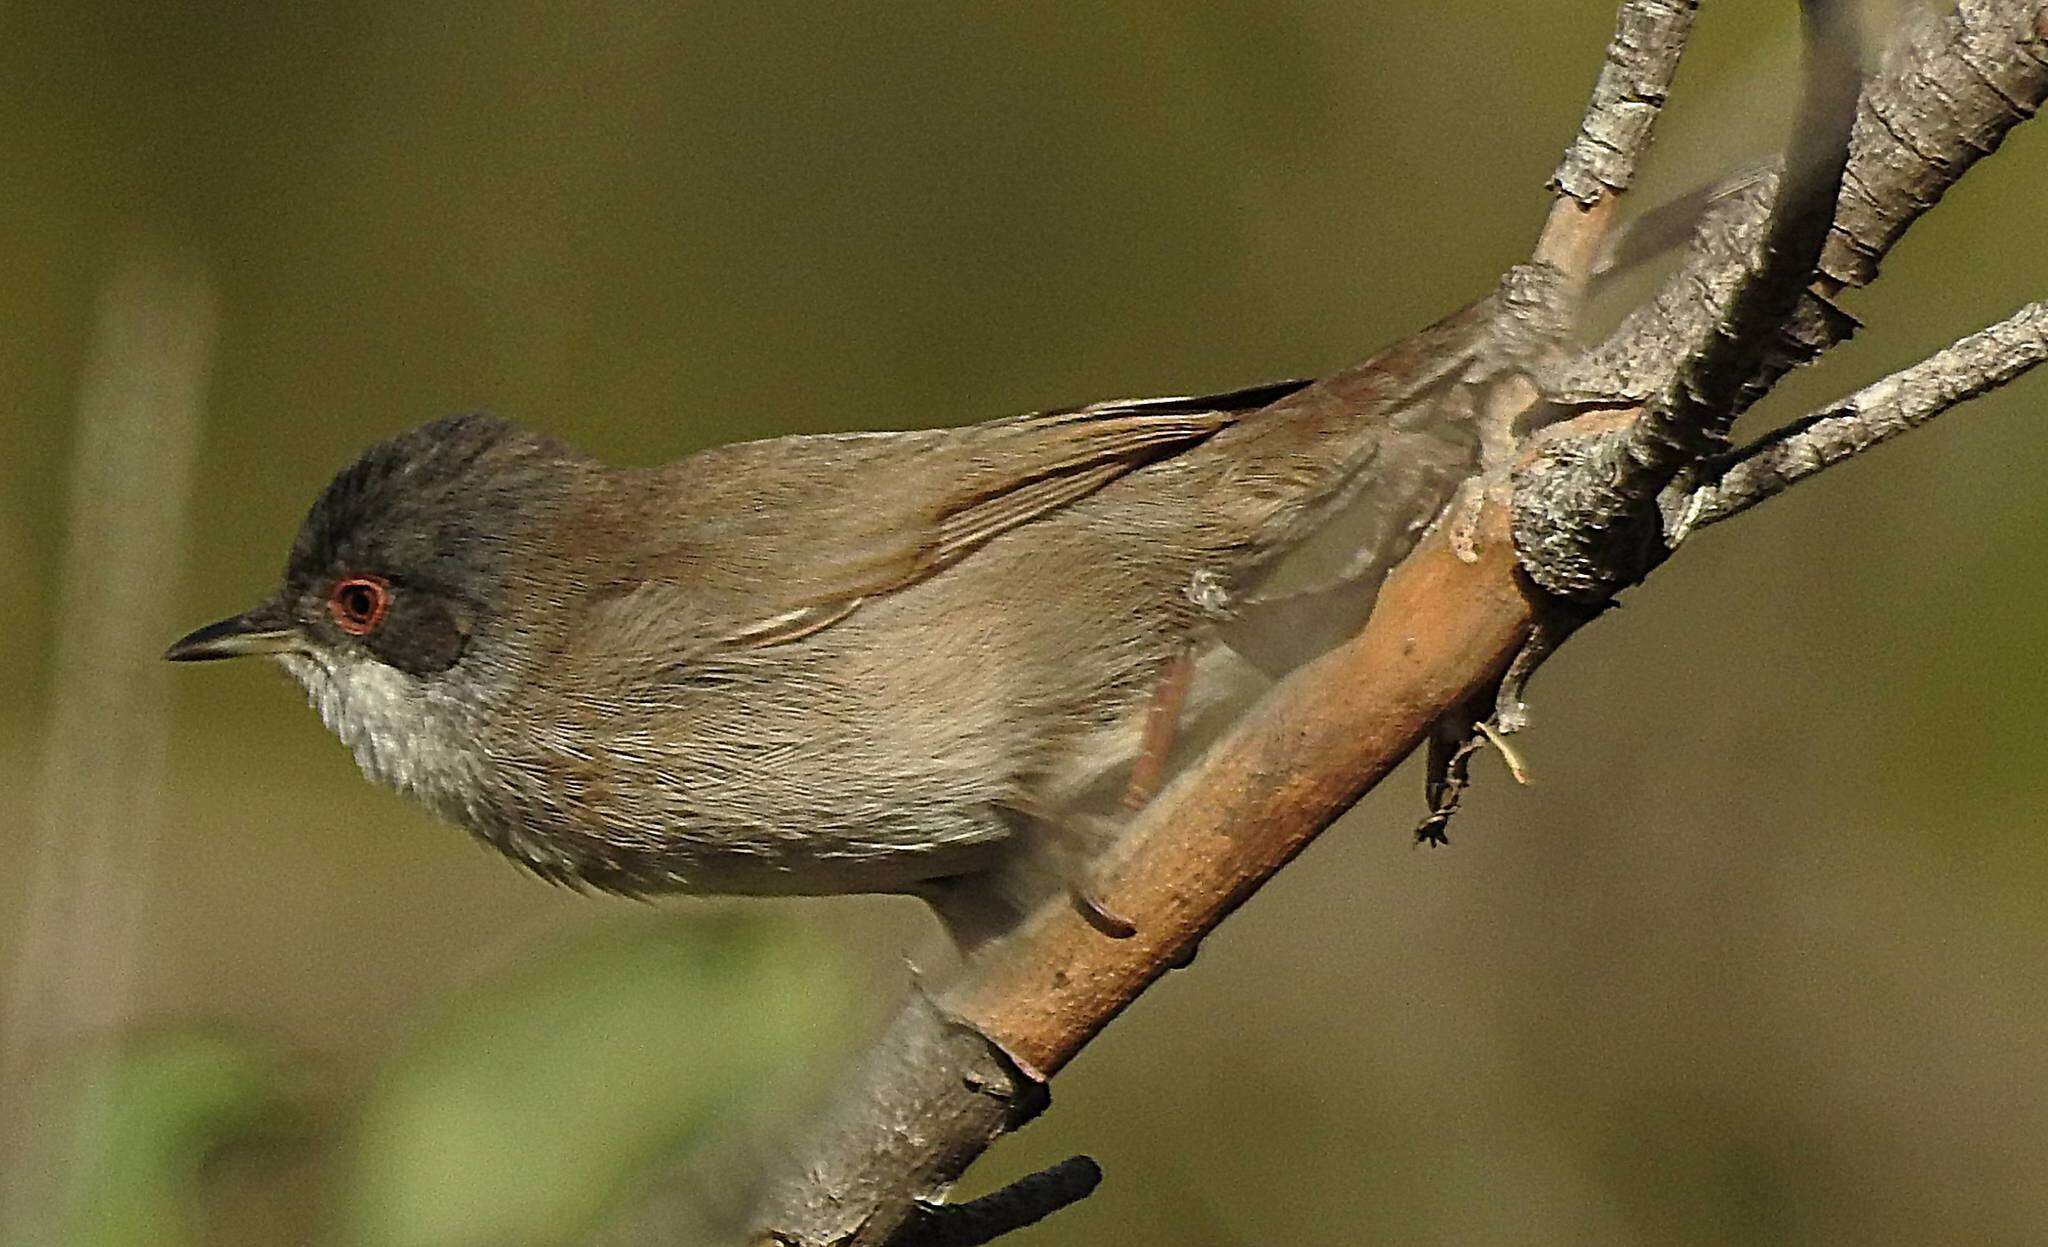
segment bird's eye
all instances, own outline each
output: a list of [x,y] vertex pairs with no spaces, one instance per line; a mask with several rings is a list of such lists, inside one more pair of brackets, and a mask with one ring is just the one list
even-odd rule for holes
[[337,624],[345,631],[358,636],[372,632],[382,621],[389,607],[391,595],[388,585],[380,579],[366,576],[357,576],[339,580],[330,592],[328,607]]

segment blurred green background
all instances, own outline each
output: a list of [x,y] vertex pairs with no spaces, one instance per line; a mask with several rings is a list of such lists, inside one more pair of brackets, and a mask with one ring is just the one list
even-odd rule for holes
[[[968,421],[1071,400],[1219,387],[1340,366],[1482,292],[1528,245],[1611,24],[1611,6],[1174,0],[1110,6],[742,3],[676,5],[23,5],[0,7],[0,388],[0,760],[0,968],[6,971],[4,1223],[14,1243],[557,1242],[596,1230],[670,1243],[708,1232],[819,1086],[887,1013],[938,936],[912,901],[627,903],[551,890],[365,781],[275,670],[159,670],[156,647],[264,592],[313,493],[366,442],[439,413],[490,407],[620,461],[655,461],[736,437]],[[2033,378],[1701,539],[1539,677],[1525,791],[1488,762],[1448,851],[1412,849],[1420,777],[1403,772],[1249,906],[1060,1078],[1053,1112],[983,1163],[980,1186],[1081,1149],[1104,1161],[1103,1191],[1018,1244],[2030,1242],[2048,1225],[2048,1050],[2044,699],[2043,381]],[[189,496],[166,466],[174,557],[74,535],[89,572],[144,586],[108,619],[66,575],[67,515],[95,515],[73,492],[102,295],[140,255],[188,273],[218,308]],[[1970,176],[1848,304],[1869,329],[1754,418],[1788,417],[1928,352],[2047,290],[2048,134],[2036,127]],[[1639,199],[1674,193],[1772,145],[1786,110],[1795,18],[1789,0],[1709,4]]]

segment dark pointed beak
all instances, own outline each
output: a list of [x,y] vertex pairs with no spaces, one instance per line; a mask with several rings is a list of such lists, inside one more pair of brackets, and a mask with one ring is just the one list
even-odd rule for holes
[[267,603],[249,611],[202,627],[177,640],[164,653],[164,658],[171,661],[200,661],[252,655],[276,654],[299,648],[301,643],[297,633],[289,624],[285,611],[277,603]]

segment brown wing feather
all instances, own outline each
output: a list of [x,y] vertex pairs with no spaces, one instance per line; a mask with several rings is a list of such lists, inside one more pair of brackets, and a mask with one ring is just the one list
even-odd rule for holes
[[928,578],[1004,532],[1061,509],[1146,465],[1182,452],[1304,383],[1283,383],[1209,398],[1119,401],[947,430],[799,437],[721,447],[640,476],[629,507],[693,518],[680,524],[621,523],[619,532],[661,534],[627,560],[635,572],[605,589],[580,646],[596,650],[665,654],[671,662],[712,651],[786,643],[835,625],[867,600]]

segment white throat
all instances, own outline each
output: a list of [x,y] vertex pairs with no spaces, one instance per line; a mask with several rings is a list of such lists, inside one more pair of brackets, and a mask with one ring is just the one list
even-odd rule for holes
[[325,724],[348,746],[365,776],[421,801],[443,817],[462,825],[474,825],[479,814],[480,765],[474,728],[458,708],[439,696],[429,681],[413,677],[366,655],[314,656],[298,652],[278,655],[283,666],[302,685]]

